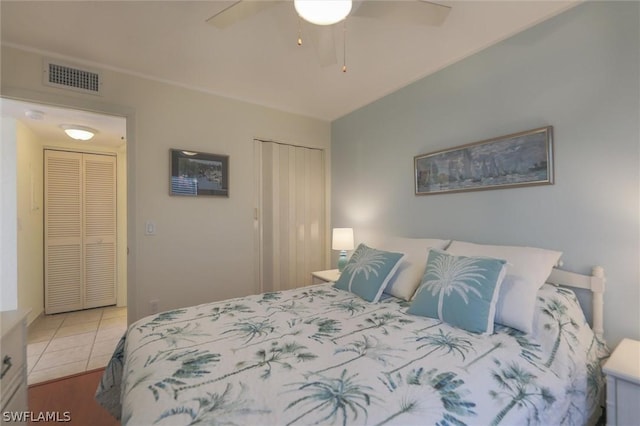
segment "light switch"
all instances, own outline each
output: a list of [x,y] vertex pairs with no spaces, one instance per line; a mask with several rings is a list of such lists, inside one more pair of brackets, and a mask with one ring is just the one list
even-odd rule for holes
[[145,235],[156,235],[156,225],[154,221],[148,220],[145,225]]

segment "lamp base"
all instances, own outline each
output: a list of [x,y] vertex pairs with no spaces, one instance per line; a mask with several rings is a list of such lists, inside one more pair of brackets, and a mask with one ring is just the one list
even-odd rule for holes
[[338,261],[338,268],[339,272],[342,272],[347,263],[347,254],[346,250],[342,250],[341,249],[340,254]]

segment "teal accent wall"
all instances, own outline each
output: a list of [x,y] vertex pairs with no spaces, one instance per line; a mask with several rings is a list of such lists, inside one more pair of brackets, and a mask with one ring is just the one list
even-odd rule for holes
[[[492,244],[528,245],[563,251],[564,269],[588,274],[594,265],[603,265],[609,281],[605,298],[605,335],[612,346],[624,337],[640,339],[640,175],[640,4],[636,2],[587,2],[391,94],[332,123],[332,226],[354,227],[356,242],[367,242],[379,234],[453,239]],[[554,126],[555,185],[423,196],[414,196],[413,157],[425,153],[548,125]]]

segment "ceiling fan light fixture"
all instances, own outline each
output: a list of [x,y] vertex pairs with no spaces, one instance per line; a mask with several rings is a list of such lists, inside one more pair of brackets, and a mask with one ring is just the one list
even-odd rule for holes
[[86,141],[92,139],[97,132],[97,131],[91,128],[85,126],[73,125],[61,125],[61,127],[67,135],[73,139],[77,140]]
[[294,0],[294,7],[299,16],[309,22],[318,25],[331,25],[341,21],[348,16],[352,8],[352,0]]

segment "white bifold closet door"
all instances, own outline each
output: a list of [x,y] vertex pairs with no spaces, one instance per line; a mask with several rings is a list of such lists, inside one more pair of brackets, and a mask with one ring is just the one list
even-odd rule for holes
[[45,150],[45,221],[44,226],[45,242],[45,312],[49,314],[116,304],[116,160],[113,156],[49,150]]
[[266,292],[290,289],[311,284],[311,272],[325,269],[325,179],[324,154],[323,150],[289,145],[272,142],[256,141],[256,154],[260,168],[258,188],[259,195],[258,206],[258,226],[260,259],[259,278],[261,291]]

